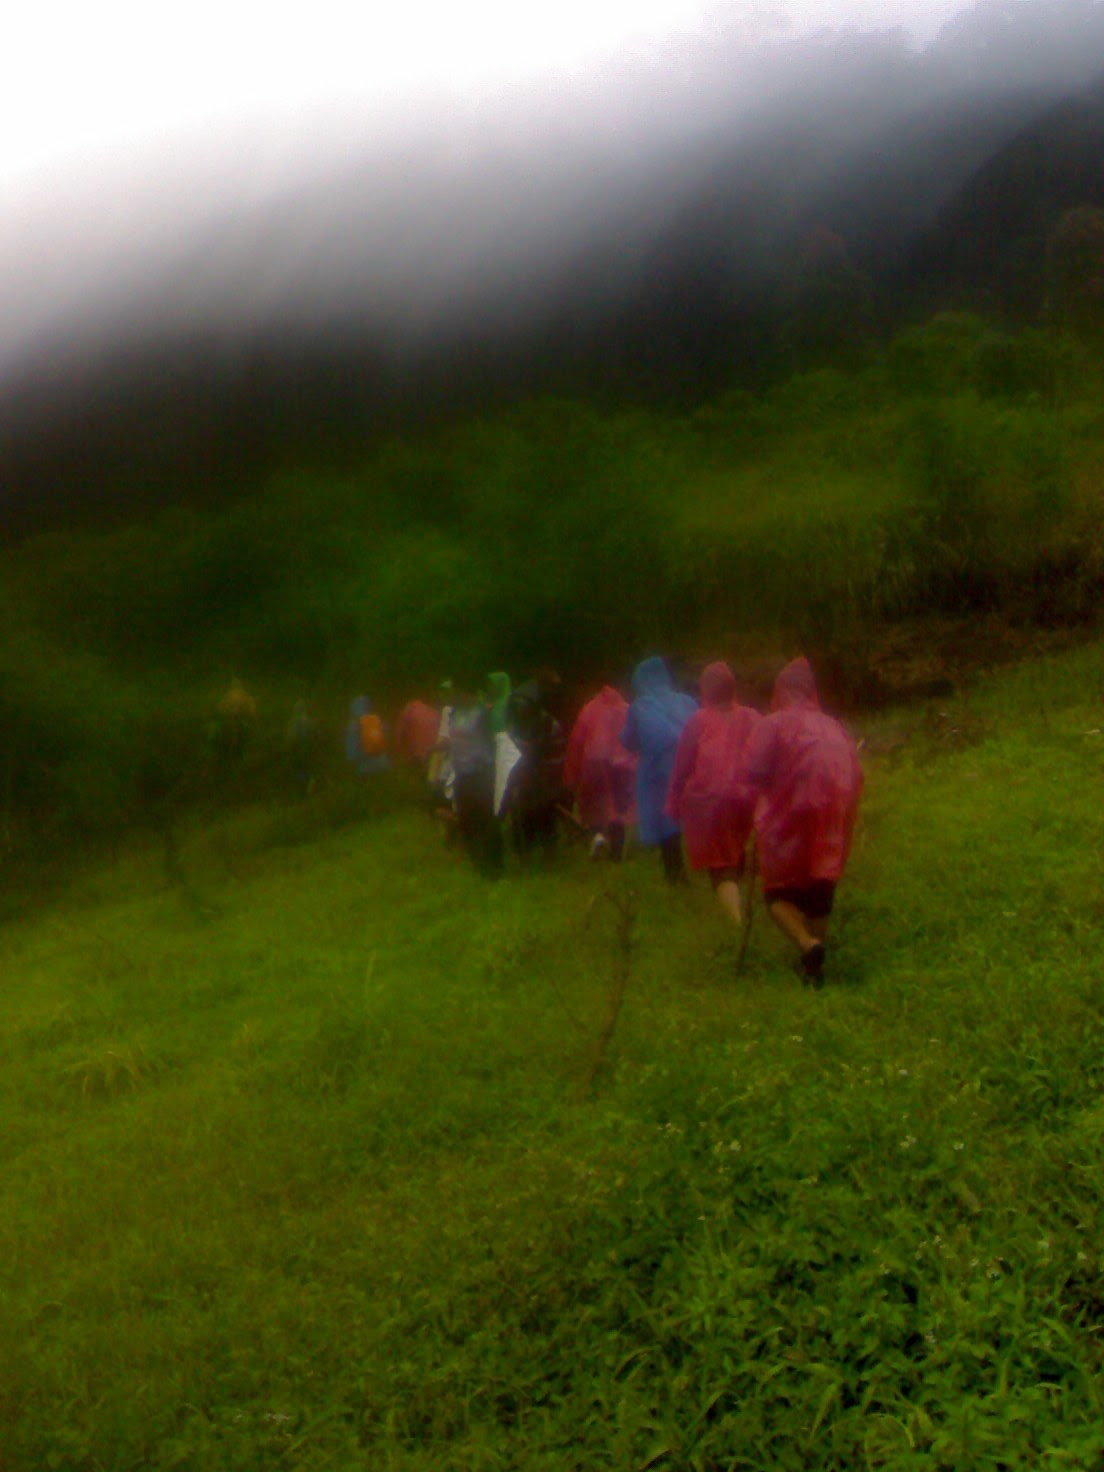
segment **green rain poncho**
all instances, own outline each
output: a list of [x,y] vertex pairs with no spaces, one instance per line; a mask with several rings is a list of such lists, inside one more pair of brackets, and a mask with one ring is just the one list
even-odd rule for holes
[[506,730],[508,721],[508,712],[511,695],[511,682],[508,674],[502,671],[489,673],[483,701],[487,709],[490,733],[493,737]]

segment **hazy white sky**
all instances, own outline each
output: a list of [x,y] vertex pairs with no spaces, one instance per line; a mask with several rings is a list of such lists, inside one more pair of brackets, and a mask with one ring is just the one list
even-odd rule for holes
[[902,26],[919,41],[927,40],[969,0],[617,0],[560,0],[540,6],[521,0],[425,0],[396,7],[378,0],[319,0],[291,7],[272,0],[41,0],[13,6],[5,21],[3,85],[0,89],[0,188],[25,186],[45,164],[70,163],[131,143],[165,145],[276,111],[309,131],[313,109],[333,103],[379,110],[426,87],[468,88],[588,63],[632,40],[647,40],[677,30],[743,21],[760,28],[785,19],[790,33],[846,24],[874,30]]

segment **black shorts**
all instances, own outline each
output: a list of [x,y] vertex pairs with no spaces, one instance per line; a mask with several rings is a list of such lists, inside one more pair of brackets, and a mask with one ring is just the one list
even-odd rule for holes
[[818,880],[804,886],[777,888],[765,891],[765,899],[768,905],[778,901],[785,901],[795,906],[807,919],[816,919],[827,918],[832,912],[836,885],[834,881]]
[[745,866],[743,859],[738,865],[717,867],[708,869],[709,878],[713,888],[716,889],[720,883],[728,881],[737,882],[743,877]]

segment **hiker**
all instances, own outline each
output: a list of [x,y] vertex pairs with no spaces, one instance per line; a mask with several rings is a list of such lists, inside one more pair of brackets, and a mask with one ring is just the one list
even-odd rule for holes
[[370,700],[363,695],[356,698],[351,704],[345,731],[345,755],[359,776],[369,776],[386,770],[388,766],[386,735],[381,718],[374,711]]
[[758,724],[747,754],[747,780],[762,797],[754,821],[764,896],[772,920],[797,948],[806,985],[822,986],[827,928],[837,884],[846,865],[864,779],[854,745],[842,725],[822,711],[812,668],[803,656],[786,665],[776,680],[771,713]]
[[545,690],[538,677],[525,682],[512,695],[509,708],[509,734],[520,756],[511,773],[506,801],[511,820],[515,850],[525,863],[538,847],[546,860],[554,853],[557,841],[557,804],[562,800],[562,729],[546,704]]
[[487,674],[480,699],[485,711],[487,729],[493,752],[493,783],[492,812],[496,822],[503,825],[512,793],[512,779],[523,753],[514,740],[510,728],[512,689],[510,676],[501,670]]
[[580,711],[571,730],[563,766],[563,783],[573,794],[580,821],[591,834],[591,856],[597,858],[606,853],[613,862],[619,862],[623,855],[627,825],[635,820],[633,793],[637,758],[622,745],[620,737],[629,708],[625,699],[613,685],[607,683]]
[[737,701],[735,679],[728,665],[720,660],[707,665],[700,678],[701,706],[682,727],[666,802],[666,814],[682,828],[691,869],[707,871],[718,900],[737,926],[741,921],[740,881],[744,872],[747,843],[751,834],[757,794],[745,778],[746,758],[750,740],[761,718],[757,712]]
[[440,714],[437,709],[418,698],[409,701],[403,708],[396,721],[393,733],[392,746],[395,759],[409,766],[426,767],[437,741],[440,724]]
[[211,731],[211,742],[220,758],[228,760],[239,760],[242,756],[256,721],[257,709],[255,700],[240,680],[235,676],[225,694],[218,703]]
[[300,790],[309,795],[313,790],[316,781],[319,749],[319,734],[318,727],[306,700],[296,701],[286,735],[285,742],[293,780]]
[[473,697],[463,690],[457,690],[451,713],[448,741],[449,755],[454,775],[454,807],[461,843],[477,871],[491,878],[500,877],[504,866],[502,828],[495,812],[495,745],[489,708],[483,700]]
[[686,882],[679,824],[665,813],[666,798],[679,739],[683,727],[698,708],[693,698],[676,691],[663,658],[654,655],[637,666],[632,678],[633,699],[621,732],[621,742],[628,751],[639,753],[636,781],[639,842],[646,846],[659,846],[665,876],[672,885]]
[[445,679],[439,684],[438,693],[442,702],[434,747],[429,757],[427,772],[427,778],[433,798],[451,807],[453,798],[454,778],[448,742],[454,695],[452,679]]

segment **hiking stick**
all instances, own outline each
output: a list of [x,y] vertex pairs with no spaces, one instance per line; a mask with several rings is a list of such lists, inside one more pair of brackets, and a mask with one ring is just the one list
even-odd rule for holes
[[754,912],[754,900],[758,870],[756,841],[753,835],[751,842],[751,852],[748,870],[748,884],[746,904],[746,912],[742,938],[735,969],[737,975],[741,974],[748,949]]
[[555,811],[558,817],[568,828],[573,837],[590,838],[590,830],[579,819],[571,808],[562,802],[556,802]]

